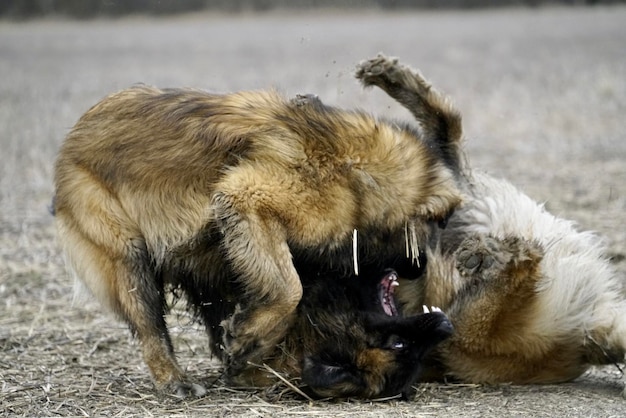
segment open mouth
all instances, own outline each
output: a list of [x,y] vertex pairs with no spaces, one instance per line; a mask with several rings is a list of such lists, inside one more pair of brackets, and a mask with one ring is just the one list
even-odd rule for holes
[[398,316],[398,312],[395,301],[394,294],[395,288],[399,286],[398,277],[395,271],[391,271],[382,278],[378,286],[378,290],[379,300],[382,308],[386,315],[391,316]]

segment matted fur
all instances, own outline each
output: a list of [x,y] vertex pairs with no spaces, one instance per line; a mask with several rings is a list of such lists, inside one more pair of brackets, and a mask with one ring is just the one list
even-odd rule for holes
[[[410,75],[412,108],[423,129],[376,119],[362,112],[346,111],[323,105],[319,100],[287,100],[272,90],[218,95],[199,91],[138,86],[110,95],[81,116],[61,147],[55,169],[57,235],[71,268],[99,300],[127,322],[140,341],[142,353],[158,387],[172,386],[176,391],[201,393],[203,389],[188,382],[176,361],[164,318],[166,284],[186,287],[187,294],[197,302],[215,294],[215,316],[234,311],[213,334],[222,336],[226,354],[226,372],[232,379],[273,350],[294,322],[294,313],[302,295],[302,285],[291,258],[295,257],[348,273],[353,265],[352,234],[357,229],[359,259],[366,262],[404,253],[406,242],[423,247],[429,238],[433,222],[444,219],[460,200],[456,182],[461,119],[420,76]],[[369,77],[378,71],[376,59],[361,66],[357,75],[365,85],[373,84]]]

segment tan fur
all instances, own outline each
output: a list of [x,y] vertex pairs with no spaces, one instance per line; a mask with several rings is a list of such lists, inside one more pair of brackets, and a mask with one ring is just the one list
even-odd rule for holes
[[[107,97],[82,116],[67,137],[59,153],[55,174],[56,198],[55,206],[59,240],[75,273],[99,299],[127,321],[139,340],[143,354],[159,388],[172,384],[176,390],[189,388],[175,360],[164,320],[164,281],[177,285],[179,275],[206,273],[204,290],[210,293],[215,277],[240,284],[244,291],[235,314],[223,322],[228,374],[234,376],[246,369],[248,361],[260,361],[285,335],[303,291],[291,257],[300,254],[318,261],[320,265],[338,263],[345,271],[351,268],[351,237],[354,229],[359,230],[359,245],[364,258],[380,258],[403,251],[406,224],[415,230],[413,238],[418,245],[429,239],[431,222],[444,218],[460,202],[454,172],[458,135],[451,139],[437,137],[439,119],[425,121],[424,137],[406,126],[378,120],[366,114],[330,108],[317,101],[287,100],[272,90],[218,95],[198,91],[137,86]],[[415,87],[423,90],[422,105],[448,116],[446,104],[420,78]],[[439,148],[445,148],[443,159]]]

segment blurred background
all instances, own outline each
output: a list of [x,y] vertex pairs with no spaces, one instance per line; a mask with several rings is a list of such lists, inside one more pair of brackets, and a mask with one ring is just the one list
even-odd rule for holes
[[31,18],[51,15],[84,18],[99,16],[119,16],[129,14],[144,14],[161,15],[206,10],[215,10],[231,12],[252,11],[268,11],[275,10],[328,8],[343,9],[365,8],[387,10],[410,9],[415,8],[432,9],[474,8],[520,6],[563,5],[583,5],[624,3],[624,0],[126,0],[1,0],[0,5],[0,16],[12,18]]

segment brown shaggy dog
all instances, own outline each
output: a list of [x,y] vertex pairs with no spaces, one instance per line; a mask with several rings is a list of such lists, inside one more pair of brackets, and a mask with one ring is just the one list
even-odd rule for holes
[[[55,169],[55,211],[59,240],[72,270],[101,302],[125,320],[139,340],[143,356],[159,388],[169,387],[178,392],[202,392],[202,388],[189,383],[176,361],[164,317],[166,284],[193,283],[191,298],[212,294],[216,300],[236,287],[234,313],[222,323],[227,375],[234,380],[252,364],[270,354],[295,321],[295,311],[304,291],[292,258],[300,258],[322,269],[329,266],[345,273],[352,269],[357,247],[361,262],[386,259],[388,255],[405,254],[414,258],[430,237],[433,222],[445,219],[460,200],[456,182],[460,128],[459,116],[420,77],[412,77],[411,106],[423,130],[378,119],[364,113],[333,108],[306,97],[290,101],[271,91],[245,92],[221,95],[191,90],[134,87],[107,97],[82,116],[62,144]],[[371,69],[365,63],[358,75],[367,86]]]
[[[406,314],[419,312],[423,304],[440,306],[449,316],[455,328],[454,334],[434,351],[433,359],[438,364],[431,372],[435,375],[447,375],[468,382],[554,383],[571,380],[581,375],[590,365],[623,362],[626,351],[626,299],[624,278],[617,275],[607,258],[604,244],[592,233],[578,231],[573,222],[557,218],[508,182],[465,168],[459,182],[464,194],[463,203],[450,218],[437,243],[427,250],[427,274],[420,280],[403,283],[399,293]],[[416,114],[424,110],[419,104],[421,96],[413,86],[422,79],[394,61],[379,56],[375,74],[370,75],[371,83],[378,85]]]

